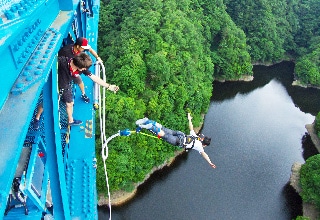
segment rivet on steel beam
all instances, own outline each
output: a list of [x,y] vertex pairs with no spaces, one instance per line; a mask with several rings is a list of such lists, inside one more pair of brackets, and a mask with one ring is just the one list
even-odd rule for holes
[[17,83],[16,86],[16,88],[22,88],[23,87],[23,83]]
[[30,75],[30,72],[26,71],[24,71],[23,76],[27,76]]

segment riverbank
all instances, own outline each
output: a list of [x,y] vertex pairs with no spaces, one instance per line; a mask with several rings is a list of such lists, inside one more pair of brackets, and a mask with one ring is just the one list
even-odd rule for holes
[[[132,199],[133,199],[137,192],[137,188],[142,184],[155,172],[167,166],[169,166],[174,162],[177,157],[185,152],[184,150],[176,150],[175,155],[167,160],[162,164],[153,168],[150,172],[144,179],[143,181],[134,184],[134,190],[130,192],[129,192],[122,190],[117,191],[111,193],[111,199],[110,197],[111,202],[111,206],[119,206],[124,204]],[[109,205],[108,197],[106,197],[103,195],[99,195],[98,205],[100,206]]]
[[[296,191],[299,195],[301,192],[301,188],[299,183],[300,181],[300,171],[302,164],[295,162],[292,167],[291,171],[292,171],[290,178],[290,184]],[[315,220],[319,219],[320,215],[319,211],[317,210],[315,205],[309,203],[303,202],[302,203],[303,215],[304,217],[308,217],[311,220]]]
[[231,81],[229,82],[236,81],[241,81],[248,82],[253,81],[254,78],[253,75],[244,75],[239,78],[240,79],[229,80],[216,78],[215,81],[217,81],[223,83],[227,81]]
[[311,138],[311,139],[319,153],[320,153],[320,140],[316,133],[315,128],[315,122],[311,124],[308,124],[305,126]]
[[[300,194],[301,190],[300,183],[299,185],[300,179],[300,170],[302,165],[303,164],[295,162],[297,163],[294,163],[291,170],[292,172],[289,180],[290,184],[296,191],[296,192]],[[310,220],[316,220],[320,218],[320,214],[319,210],[316,209],[315,205],[309,203],[303,202],[302,207],[303,205],[303,216],[306,217],[310,218]],[[305,126],[311,138],[311,139],[315,146],[319,153],[320,151],[320,140],[317,135],[314,128],[314,123],[312,124],[308,124]]]
[[299,86],[305,88],[311,88],[320,89],[320,87],[318,86],[314,86],[310,84],[307,85],[303,83],[299,80],[294,80],[292,84],[292,86]]

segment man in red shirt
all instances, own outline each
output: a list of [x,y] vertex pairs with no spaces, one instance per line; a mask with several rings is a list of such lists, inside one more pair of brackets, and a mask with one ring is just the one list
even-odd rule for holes
[[[68,44],[63,47],[59,50],[58,55],[59,57],[63,56],[65,57],[72,58],[79,54],[80,53],[88,50],[98,61],[102,63],[102,61],[95,50],[93,50],[89,44],[87,39],[82,37],[78,37],[80,38],[77,38],[75,43],[73,44]],[[81,97],[84,102],[88,103],[91,101],[90,100],[86,94],[85,91],[85,87],[81,77],[79,76],[80,77],[76,77],[73,79],[74,83],[78,84],[82,94]],[[85,71],[90,72],[89,70],[85,70]]]
[[[72,88],[70,83],[74,80],[75,77],[79,77],[82,74],[88,76],[91,80],[100,85],[106,88],[111,91],[116,92],[120,89],[118,86],[107,83],[97,76],[93,74],[89,71],[85,71],[92,65],[92,61],[89,55],[85,53],[80,53],[73,58],[63,57],[58,57],[58,81],[59,93],[62,101],[66,103],[66,109],[68,117],[68,124],[71,126],[78,125],[82,124],[82,121],[73,118],[73,105],[74,105]],[[40,104],[38,108],[37,114],[34,120],[33,126],[36,131],[39,127],[39,120],[43,110],[42,104]]]

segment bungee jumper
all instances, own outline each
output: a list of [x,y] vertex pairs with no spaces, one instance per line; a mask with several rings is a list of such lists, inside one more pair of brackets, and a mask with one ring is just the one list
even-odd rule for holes
[[[212,139],[202,134],[196,134],[193,127],[192,120],[190,113],[188,113],[188,117],[190,133],[191,134],[187,135],[185,133],[167,128],[153,120],[149,120],[148,118],[143,118],[136,121],[137,128],[135,132],[138,133],[140,132],[142,128],[149,130],[151,132],[168,143],[174,146],[178,146],[185,149],[187,151],[190,149],[197,150],[209,164],[212,168],[216,168],[216,165],[212,163],[208,155],[204,152],[204,148],[210,144],[211,140]],[[128,129],[119,132],[119,136],[129,136],[132,132]]]

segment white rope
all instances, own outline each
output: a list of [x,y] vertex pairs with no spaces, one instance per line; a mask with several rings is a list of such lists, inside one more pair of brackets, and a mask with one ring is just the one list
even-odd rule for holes
[[120,135],[120,132],[118,132],[107,139],[105,144],[103,144],[102,152],[102,156],[104,164],[104,168],[106,179],[107,188],[108,192],[108,196],[109,212],[109,220],[111,220],[111,194],[110,194],[108,178],[106,165],[106,161],[108,157],[108,145],[107,147],[108,142],[112,140],[114,138]]
[[[102,157],[104,164],[104,169],[108,194],[109,217],[109,220],[111,220],[111,197],[110,193],[108,177],[106,165],[106,161],[108,157],[108,148],[107,143],[112,139],[111,137],[106,140],[105,131],[105,93],[105,88],[103,88],[102,93],[102,98],[100,92],[100,87],[98,88],[99,100],[99,109],[100,127],[100,131],[101,137],[100,135],[102,146]],[[98,66],[97,73],[95,74],[99,73],[99,78],[100,76],[100,67],[101,65],[102,69],[103,80],[106,81],[105,68],[102,62],[97,62]]]
[[[102,96],[101,98],[100,89],[99,90],[99,112],[100,122],[101,140],[102,144],[106,143],[105,130],[105,98],[106,94],[105,92],[105,88],[103,88],[102,92]],[[99,62],[98,63],[102,68],[102,72],[103,80],[106,81],[105,68],[103,64],[104,63]],[[102,100],[102,104],[101,102]]]

